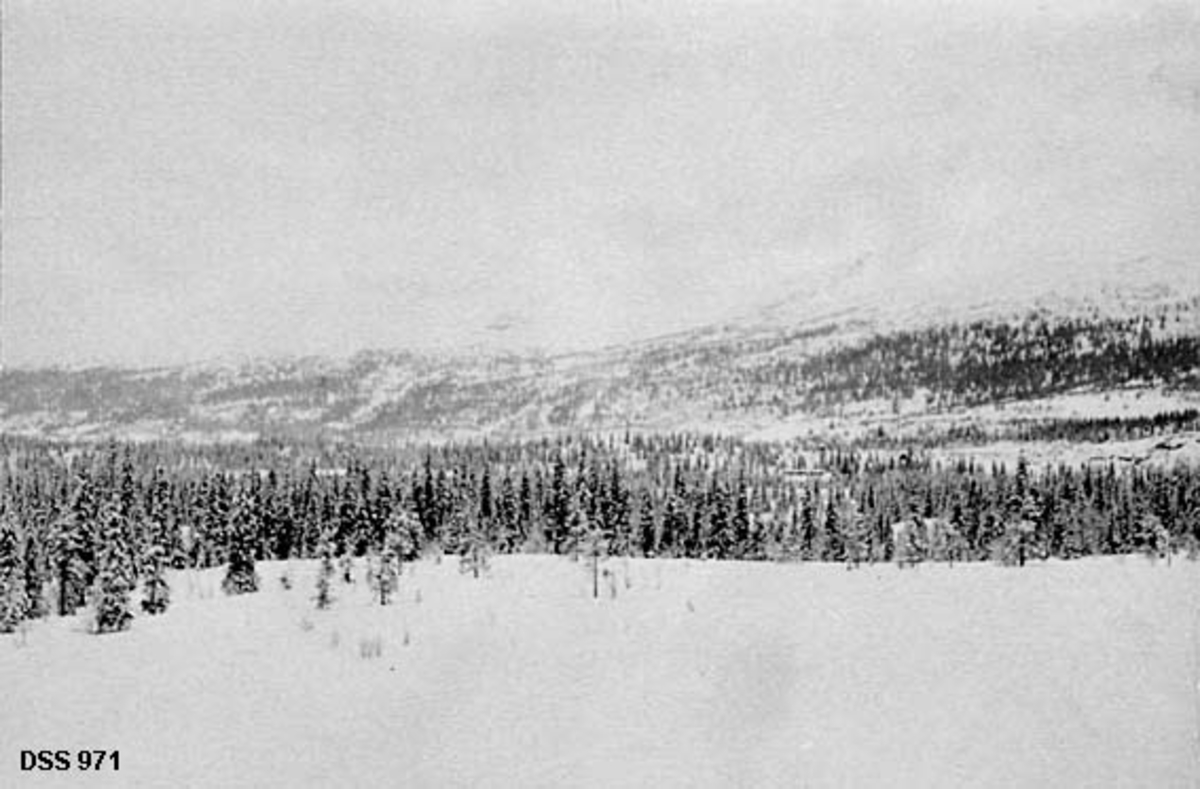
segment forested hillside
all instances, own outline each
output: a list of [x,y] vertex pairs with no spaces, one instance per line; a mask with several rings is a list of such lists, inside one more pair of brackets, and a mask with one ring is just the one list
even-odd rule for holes
[[1034,314],[1015,324],[979,321],[876,336],[797,360],[785,360],[751,369],[745,376],[747,397],[729,402],[732,408],[767,402],[785,410],[803,410],[862,400],[912,397],[918,389],[930,391],[939,406],[972,405],[1000,400],[1039,398],[1086,386],[1104,390],[1133,382],[1191,389],[1200,388],[1200,336],[1172,334],[1170,320],[1180,321],[1181,313],[1122,319],[1060,319]]
[[347,360],[304,359],[262,362],[233,367],[202,367],[128,371],[110,369],[11,371],[0,374],[0,431],[62,437],[219,437],[230,432],[246,435],[333,436],[406,441],[490,435],[509,438],[602,430],[711,430],[737,434],[800,414],[827,415],[854,403],[920,401],[920,408],[931,413],[992,403],[1029,401],[1082,391],[1107,391],[1135,386],[1173,393],[1182,398],[1171,410],[1188,410],[1200,385],[1200,299],[1193,298],[1118,317],[1097,314],[1060,317],[1033,311],[1020,319],[949,322],[877,334],[852,320],[766,333],[738,327],[713,328],[593,353],[558,356],[460,356],[436,359],[407,353],[366,352]]

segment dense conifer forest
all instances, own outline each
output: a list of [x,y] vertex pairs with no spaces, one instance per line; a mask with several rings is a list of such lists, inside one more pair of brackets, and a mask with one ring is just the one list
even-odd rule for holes
[[1139,552],[1163,557],[1200,548],[1200,473],[1190,467],[1059,466],[940,464],[919,449],[904,453],[834,448],[806,454],[789,445],[752,443],[711,435],[566,437],[519,443],[470,443],[390,449],[266,440],[245,444],[116,443],[75,445],[7,437],[0,440],[0,627],[11,629],[23,618],[75,612],[90,602],[107,612],[97,627],[122,628],[130,593],[139,582],[146,588],[145,610],[157,613],[168,605],[163,569],[227,565],[226,592],[239,593],[257,589],[256,560],[391,555],[403,562],[434,551],[478,558],[484,552],[529,552],[827,562],[997,561],[1019,565],[1031,559]]

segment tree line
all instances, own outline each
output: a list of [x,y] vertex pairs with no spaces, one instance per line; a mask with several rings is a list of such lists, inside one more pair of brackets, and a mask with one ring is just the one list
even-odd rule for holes
[[1057,465],[1033,469],[1022,459],[1012,467],[963,461],[944,464],[919,451],[903,454],[832,448],[807,455],[791,445],[747,442],[724,435],[569,436],[538,441],[385,448],[272,440],[236,445],[141,443],[69,444],[0,436],[0,630],[49,613],[71,615],[90,603],[98,609],[97,629],[120,629],[128,623],[123,601],[141,584],[143,608],[152,613],[166,608],[170,593],[163,578],[167,569],[227,566],[226,591],[236,593],[257,589],[256,560],[384,556],[407,562],[431,551],[467,555],[528,552],[790,561],[867,562],[940,560],[967,561],[1043,558],[1143,552],[1164,556],[1182,548],[1194,555],[1200,545],[1200,472],[1186,465],[1173,468]]

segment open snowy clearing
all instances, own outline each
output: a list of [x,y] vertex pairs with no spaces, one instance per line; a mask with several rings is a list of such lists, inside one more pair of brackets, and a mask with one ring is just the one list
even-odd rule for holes
[[[1200,565],[1178,559],[1170,566],[1136,557],[1037,563],[1020,570],[981,565],[864,568],[851,573],[839,566],[616,559],[594,601],[587,565],[555,556],[496,557],[486,578],[461,575],[456,559],[407,565],[393,606],[372,604],[359,562],[354,587],[335,582],[336,604],[328,611],[313,610],[315,563],[260,563],[261,593],[233,599],[220,594],[221,570],[175,574],[173,607],[162,618],[138,617],[128,633],[90,636],[83,616],[37,622],[25,634],[0,637],[0,671],[6,694],[0,713],[0,786],[535,786],[1070,786],[1195,787],[1200,780]],[[20,772],[20,750],[119,749],[120,772]],[[286,570],[294,581],[289,591],[279,581]]]

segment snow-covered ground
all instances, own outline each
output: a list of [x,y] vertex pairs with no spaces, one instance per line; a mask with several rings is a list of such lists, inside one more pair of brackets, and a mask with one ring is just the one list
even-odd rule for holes
[[1021,423],[1079,419],[1136,419],[1200,408],[1200,395],[1187,391],[1167,391],[1149,386],[1131,386],[1123,389],[1103,391],[1078,391],[1046,397],[940,410],[930,407],[930,394],[923,390],[911,399],[898,401],[870,400],[850,404],[833,413],[819,414],[801,413],[756,425],[748,425],[741,431],[748,439],[760,441],[785,441],[797,438],[833,439],[845,441],[867,438],[881,429],[889,436],[899,439],[941,435],[951,428],[977,428],[990,432]]
[[[461,575],[454,559],[406,566],[398,599],[387,608],[372,604],[365,583],[334,586],[339,599],[330,611],[313,610],[314,564],[259,564],[264,591],[236,599],[221,595],[219,570],[173,576],[174,605],[162,618],[139,617],[125,634],[90,636],[83,617],[40,621],[25,634],[0,637],[0,786],[357,786],[505,787],[622,786],[983,786],[1196,787],[1200,781],[1200,565],[1178,559],[1170,566],[1133,557],[1038,563],[1019,570],[981,565],[865,568],[851,573],[838,566],[612,559],[596,601],[586,566],[563,557],[497,557],[485,579]],[[20,750],[119,749],[119,773],[20,772]],[[286,591],[278,580],[286,569],[295,583]]]
[[983,464],[997,463],[1013,469],[1022,455],[1035,470],[1043,466],[1062,464],[1073,466],[1088,464],[1104,466],[1110,463],[1120,466],[1147,463],[1152,466],[1171,467],[1178,464],[1200,466],[1200,432],[1186,431],[1168,435],[1120,441],[1097,442],[1043,441],[1018,442],[1014,441],[1002,441],[979,445],[952,446],[935,449],[931,454],[934,458],[949,462],[961,459],[970,459]]

